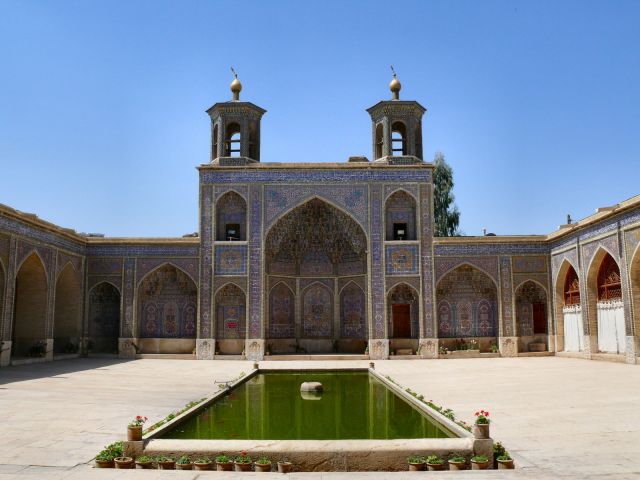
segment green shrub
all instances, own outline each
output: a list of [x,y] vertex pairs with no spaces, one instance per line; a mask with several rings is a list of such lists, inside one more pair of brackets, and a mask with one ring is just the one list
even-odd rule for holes
[[488,461],[488,457],[484,455],[477,455],[471,458],[473,459],[470,460],[480,463],[486,462]]
[[439,457],[440,456],[435,455],[431,455],[426,458],[426,463],[428,464],[435,465],[439,465],[444,463],[444,460]]
[[258,459],[255,463],[262,465],[266,465],[271,464],[271,462],[266,456],[263,456]]
[[411,464],[421,464],[425,463],[425,461],[424,457],[416,455],[412,455],[407,458],[407,462]]
[[136,462],[143,463],[153,462],[154,460],[154,458],[150,456],[144,455],[143,455],[136,458]]
[[178,459],[176,463],[179,464],[183,465],[190,464],[191,462],[190,458],[188,456],[184,455]]
[[466,462],[466,459],[463,457],[459,455],[457,455],[450,457],[449,460],[454,463],[462,463]]
[[505,451],[503,454],[498,456],[497,459],[497,460],[501,461],[505,461],[512,460],[512,459],[509,453]]
[[211,464],[212,462],[212,460],[210,458],[206,457],[200,457],[195,460],[195,463],[204,464]]
[[159,462],[172,462],[173,460],[173,458],[165,455],[160,455],[156,456],[156,461]]
[[113,459],[118,457],[118,455],[114,455],[113,452],[107,449],[104,449],[95,456],[96,460],[101,461],[112,461],[115,460]]
[[216,462],[221,463],[228,463],[232,461],[231,458],[226,455],[223,454],[218,456],[215,459]]
[[235,462],[239,464],[250,464],[252,463],[252,459],[247,455],[240,455],[235,458]]

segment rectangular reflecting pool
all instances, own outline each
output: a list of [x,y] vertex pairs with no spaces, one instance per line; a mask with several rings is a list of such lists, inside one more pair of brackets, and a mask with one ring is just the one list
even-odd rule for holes
[[[433,421],[425,414],[393,392],[383,383],[365,371],[284,371],[257,374],[208,406],[156,437],[165,439],[290,440],[402,439],[449,438],[453,435]],[[325,391],[321,394],[300,393],[300,384],[310,381],[322,383]]]

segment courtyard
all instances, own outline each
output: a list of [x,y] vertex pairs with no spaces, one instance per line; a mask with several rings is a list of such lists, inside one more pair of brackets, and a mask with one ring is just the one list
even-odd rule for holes
[[[454,410],[458,418],[471,422],[476,409],[488,409],[493,417],[491,437],[502,442],[515,458],[517,471],[444,472],[444,478],[635,478],[640,477],[638,454],[640,433],[640,369],[633,365],[556,357],[434,360],[388,360],[376,362],[376,370],[439,404]],[[217,390],[216,382],[226,382],[251,369],[253,363],[242,361],[203,361],[147,359],[125,361],[107,358],[83,358],[0,369],[0,409],[3,413],[0,479],[182,478],[246,478],[257,474],[203,472],[99,470],[91,468],[93,456],[106,444],[124,437],[127,423],[133,415],[147,415],[151,424],[192,400],[201,398]],[[259,366],[271,368],[300,368],[367,367],[367,361],[280,362],[264,361]],[[288,478],[415,478],[417,473],[292,473]]]

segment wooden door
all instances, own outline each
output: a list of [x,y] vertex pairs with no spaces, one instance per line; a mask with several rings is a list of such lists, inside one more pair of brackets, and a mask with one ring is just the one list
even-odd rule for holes
[[393,329],[393,338],[411,338],[410,317],[410,304],[394,304],[392,307]]
[[533,312],[534,334],[542,334],[547,333],[546,308],[546,305],[543,303],[533,303]]

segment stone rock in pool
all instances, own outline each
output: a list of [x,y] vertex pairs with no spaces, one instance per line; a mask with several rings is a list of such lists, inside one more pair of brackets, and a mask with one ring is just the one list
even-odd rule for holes
[[323,385],[319,382],[303,382],[300,387],[300,391],[303,392],[323,392]]

